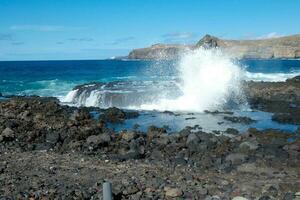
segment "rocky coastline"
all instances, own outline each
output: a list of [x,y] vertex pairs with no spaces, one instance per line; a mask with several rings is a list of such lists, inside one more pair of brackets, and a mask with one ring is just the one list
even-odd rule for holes
[[[108,123],[122,123],[126,120],[138,117],[138,112],[130,112],[115,108],[102,109],[96,108],[62,106],[57,99],[41,97],[11,97],[0,101],[0,199],[101,199],[102,193],[102,183],[108,181],[112,183],[114,199],[204,199],[208,200],[227,199],[278,199],[291,200],[300,198],[300,148],[299,129],[293,133],[288,133],[277,130],[259,130],[252,128],[243,132],[230,128],[223,132],[205,132],[191,127],[187,127],[180,131],[170,134],[166,128],[149,126],[147,132],[143,132],[132,130],[124,130],[117,132],[107,127]],[[263,83],[247,82],[244,87],[252,108],[262,109],[274,113],[273,119],[283,123],[290,123],[299,124],[300,86],[299,76],[285,82],[277,83]],[[100,113],[99,117],[94,117],[90,112],[96,109]],[[206,111],[217,116],[221,111]],[[244,119],[232,119],[242,124]]]
[[234,58],[243,59],[295,59],[300,58],[300,34],[276,38],[267,39],[247,40],[233,40],[221,39],[210,35],[206,35],[195,44],[193,45],[181,45],[157,44],[150,47],[132,50],[127,57],[129,59],[140,59],[153,60],[170,59],[179,58],[182,54],[188,50],[193,50],[199,48],[217,48],[222,49],[222,51]]

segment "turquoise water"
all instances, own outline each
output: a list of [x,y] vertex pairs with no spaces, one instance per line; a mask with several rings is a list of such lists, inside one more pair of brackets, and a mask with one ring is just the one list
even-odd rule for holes
[[[80,84],[97,81],[107,82],[117,80],[156,80],[154,81],[176,79],[178,74],[177,67],[177,61],[134,61],[112,60],[83,60],[81,61],[4,61],[0,62],[0,92],[5,95],[29,95],[52,96],[64,96],[75,86]],[[300,70],[300,60],[244,60],[238,61],[240,66],[246,69],[247,73],[246,79],[254,80],[281,81],[299,74]]]

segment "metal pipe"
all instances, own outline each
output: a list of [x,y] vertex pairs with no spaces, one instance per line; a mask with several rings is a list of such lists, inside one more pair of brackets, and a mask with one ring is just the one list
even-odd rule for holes
[[104,183],[103,184],[103,200],[112,200],[112,190],[111,183],[107,182],[106,182]]

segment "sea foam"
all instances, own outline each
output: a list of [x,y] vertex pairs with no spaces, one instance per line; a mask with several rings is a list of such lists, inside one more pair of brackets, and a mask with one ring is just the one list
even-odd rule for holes
[[244,72],[241,67],[236,64],[231,58],[218,49],[206,49],[200,48],[200,49],[189,51],[183,55],[178,65],[180,84],[179,88],[181,91],[181,95],[174,99],[170,99],[166,98],[158,99],[154,102],[150,104],[144,104],[140,106],[140,109],[147,110],[154,110],[186,111],[201,112],[208,109],[218,109],[222,107],[230,101],[240,101],[243,97],[241,87],[241,82]]

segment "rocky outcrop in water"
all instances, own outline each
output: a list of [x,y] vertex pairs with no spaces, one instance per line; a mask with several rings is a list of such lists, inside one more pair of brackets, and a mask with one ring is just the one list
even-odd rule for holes
[[196,49],[201,47],[206,48],[220,48],[226,53],[236,58],[266,59],[279,58],[287,58],[289,59],[300,58],[300,35],[295,35],[277,38],[268,39],[248,40],[228,40],[222,39],[209,35],[205,35],[197,44],[189,46],[173,45],[154,45],[148,48],[136,49],[129,53],[128,58],[131,59],[157,59],[174,58],[178,58],[182,53],[184,49]]
[[[199,131],[195,132],[188,127],[178,132],[169,134],[166,129],[152,126],[149,127],[147,133],[129,130],[117,132],[106,127],[106,122],[92,116],[87,108],[76,108],[59,105],[56,99],[52,98],[28,97],[18,97],[0,102],[0,199],[98,199],[102,194],[102,183],[108,181],[112,183],[114,199],[233,199],[294,199],[299,197],[299,151],[300,141],[296,134],[290,134],[273,130],[259,131],[255,129],[250,129],[241,134],[236,130],[228,130],[223,133],[215,134]],[[104,112],[105,118],[122,119],[127,117],[124,111],[114,108]]]
[[[142,82],[127,82],[117,81],[119,82],[103,83],[94,83],[81,85],[74,88],[75,93],[71,92],[73,95],[71,100],[70,98],[70,103],[83,106],[98,106],[102,108],[113,106],[122,107],[139,106],[143,104],[149,104],[160,98],[164,95],[170,99],[174,99],[180,96],[180,90],[176,81],[172,82],[153,82],[150,84],[146,84]],[[243,90],[250,106],[254,109],[274,113],[272,120],[283,123],[300,124],[300,75],[284,82],[257,82],[249,81],[243,83]],[[236,122],[244,121],[246,124],[250,124],[252,121],[248,119],[236,118],[228,117],[227,121]],[[119,92],[121,91],[127,91],[125,92]],[[162,93],[163,90],[165,94]]]
[[265,111],[274,113],[273,120],[283,123],[300,124],[300,76],[297,76],[284,82],[249,82],[245,84],[245,89],[246,95],[252,108]]

